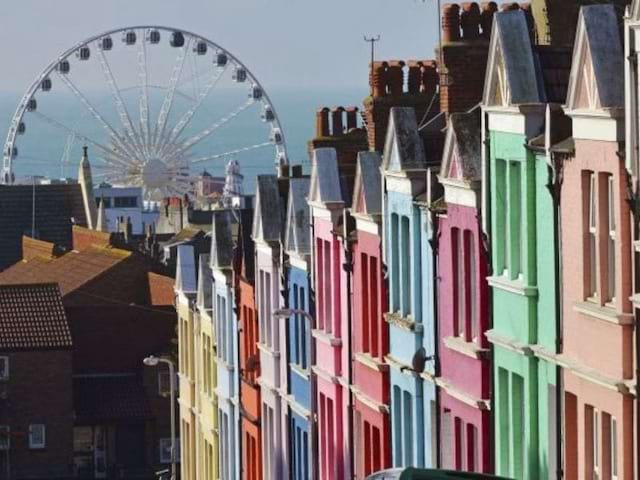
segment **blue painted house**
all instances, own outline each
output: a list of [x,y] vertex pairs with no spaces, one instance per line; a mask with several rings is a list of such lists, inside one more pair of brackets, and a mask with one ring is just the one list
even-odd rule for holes
[[[309,324],[303,315],[294,315],[288,320],[287,331],[288,340],[287,357],[287,398],[289,410],[289,436],[291,469],[289,477],[293,480],[307,480],[315,477],[312,466],[313,462],[311,422],[313,415],[311,397],[312,399],[310,344],[310,335]],[[285,243],[284,247],[288,260],[287,278],[288,306],[295,310],[304,310],[313,316],[313,301],[310,292],[310,257],[311,253],[309,208],[306,201],[309,191],[310,182],[308,178],[290,178],[286,223]]]
[[213,315],[216,343],[217,384],[216,389],[218,400],[218,430],[219,476],[220,480],[234,480],[240,478],[240,423],[238,394],[239,390],[238,359],[238,324],[234,308],[235,303],[233,277],[234,245],[231,212],[227,210],[221,210],[213,213],[212,244],[210,262],[213,279]]
[[392,459],[394,467],[431,467],[437,465],[436,442],[436,386],[434,378],[435,326],[433,296],[433,256],[430,244],[431,228],[429,212],[421,205],[428,189],[428,172],[424,143],[419,131],[414,110],[410,108],[392,108],[384,151],[382,169],[384,177],[384,251],[388,275],[389,311],[385,316],[389,329],[390,350],[385,360],[389,367],[390,376]]

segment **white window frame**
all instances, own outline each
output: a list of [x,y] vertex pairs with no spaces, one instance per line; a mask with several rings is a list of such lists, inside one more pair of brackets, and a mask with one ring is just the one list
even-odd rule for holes
[[592,413],[592,452],[593,474],[592,479],[596,480],[600,479],[600,460],[599,456],[600,450],[600,414],[599,409],[593,408]]
[[615,253],[616,239],[615,196],[614,179],[613,175],[608,175],[607,182],[607,214],[608,218],[607,253],[607,272],[608,276],[607,289],[607,297],[608,303],[614,303],[616,299],[616,274]]
[[593,299],[598,299],[598,272],[599,272],[597,260],[598,235],[597,234],[597,208],[596,185],[596,174],[590,171],[589,176],[588,232],[589,242],[589,270],[590,280],[589,291],[587,297]]
[[617,436],[617,422],[615,417],[611,416],[610,419],[610,456],[610,467],[611,469],[610,476],[612,480],[618,480],[618,472],[617,455],[618,451]]
[[[0,451],[6,451],[10,449],[11,447],[11,438],[10,433],[11,431],[9,426],[7,425],[0,425],[0,432],[4,432],[0,434]],[[6,437],[6,443],[3,444],[2,441],[3,433]]]
[[[42,449],[46,448],[46,428],[45,424],[29,424],[29,449]],[[41,441],[34,441],[34,434],[36,429],[40,429],[41,433]]]
[[0,356],[0,381],[5,381],[9,380],[10,374],[10,369],[9,357],[7,356]]

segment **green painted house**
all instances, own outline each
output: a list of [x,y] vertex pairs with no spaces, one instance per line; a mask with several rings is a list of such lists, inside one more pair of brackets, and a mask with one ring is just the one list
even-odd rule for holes
[[493,371],[494,403],[492,407],[495,441],[495,470],[497,474],[522,479],[555,478],[557,461],[557,421],[556,408],[558,368],[555,360],[557,351],[557,232],[556,209],[550,187],[555,178],[551,160],[551,122],[563,115],[555,105],[565,101],[571,58],[570,51],[549,47],[533,47],[524,12],[518,11],[496,13],[492,36],[483,102],[485,147],[483,163],[484,211],[489,213],[485,219],[485,231],[490,239],[491,271],[488,281],[491,288],[492,327],[486,334],[493,347]]

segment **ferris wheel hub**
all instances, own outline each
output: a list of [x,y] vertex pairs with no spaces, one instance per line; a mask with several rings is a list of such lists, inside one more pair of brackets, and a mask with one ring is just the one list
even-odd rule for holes
[[161,160],[157,158],[152,158],[146,162],[142,169],[142,178],[145,186],[152,189],[161,188],[165,186],[171,182],[171,175],[168,166]]

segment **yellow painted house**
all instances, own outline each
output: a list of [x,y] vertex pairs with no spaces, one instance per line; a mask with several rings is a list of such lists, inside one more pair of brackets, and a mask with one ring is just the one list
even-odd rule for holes
[[[179,320],[178,324],[180,433],[181,439],[181,479],[186,480],[214,480],[218,478],[217,402],[215,392],[217,384],[216,371],[215,339],[213,326],[212,297],[212,279],[209,264],[209,255],[203,255],[196,261],[193,246],[179,246],[178,253],[175,293]],[[199,273],[196,277],[196,268],[199,268]]]

